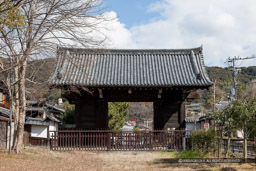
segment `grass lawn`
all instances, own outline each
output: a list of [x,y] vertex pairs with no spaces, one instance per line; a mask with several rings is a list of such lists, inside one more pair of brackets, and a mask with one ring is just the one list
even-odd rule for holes
[[95,170],[136,170],[140,171],[147,170],[145,171],[158,170],[169,170],[167,171],[176,170],[201,170],[199,171],[208,170],[220,170],[224,167],[233,167],[240,171],[241,170],[256,170],[256,165],[254,164],[196,164],[192,164],[174,163],[168,162],[168,158],[169,159],[174,157],[178,155],[176,153],[158,152],[142,152],[122,151],[124,152],[116,151],[107,152],[105,151],[100,152],[98,151],[95,152],[91,151],[67,151],[63,152],[55,151],[51,151],[46,149],[38,148],[26,148],[23,154],[12,154],[8,155],[7,151],[0,151],[0,171],[11,170],[51,170],[55,171],[60,170],[82,170],[86,171]]

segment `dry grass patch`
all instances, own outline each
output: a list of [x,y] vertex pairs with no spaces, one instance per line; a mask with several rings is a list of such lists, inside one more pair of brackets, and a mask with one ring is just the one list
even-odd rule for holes
[[46,149],[36,148],[27,148],[23,154],[14,154],[8,155],[7,151],[0,151],[0,170],[55,170],[53,171],[62,170],[84,170],[88,171],[93,170],[130,170],[140,170],[138,171],[144,170],[148,171],[161,170],[205,170],[221,170],[222,167],[234,167],[240,170],[256,170],[255,164],[188,164],[171,163],[167,160],[171,158],[171,155],[169,154],[157,152],[142,152],[120,151],[114,151],[108,152],[104,151],[100,152],[84,151],[66,151],[62,152],[58,151],[51,151]]

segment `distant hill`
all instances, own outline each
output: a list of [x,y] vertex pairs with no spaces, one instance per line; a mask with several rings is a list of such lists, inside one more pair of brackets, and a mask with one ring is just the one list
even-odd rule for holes
[[[28,82],[26,84],[28,90],[32,92],[36,93],[40,92],[39,98],[45,98],[53,94],[50,91],[48,87],[47,82],[47,81],[52,73],[56,60],[55,58],[48,58],[44,59],[41,59],[30,61],[28,62],[28,66],[27,73],[26,77],[36,82],[42,83],[44,84],[35,84]],[[214,67],[206,67],[206,69],[211,80],[215,79],[219,81],[226,82],[231,82],[232,80],[232,70],[231,72],[228,68]],[[251,80],[256,79],[256,66],[252,66],[250,67],[242,67],[237,79],[240,82],[246,84],[250,82]],[[0,74],[0,79],[3,80],[4,78],[4,73]],[[4,60],[4,64],[8,61]],[[58,95],[56,96],[59,96],[59,92]]]
[[56,60],[54,59],[56,58],[45,58],[47,59],[42,59],[30,61],[28,64],[27,74],[26,76],[34,81],[42,83],[47,81],[51,75],[55,65]]
[[[51,74],[54,68],[55,62],[56,61],[55,58],[44,58],[46,59],[41,59],[33,60],[28,62],[28,66],[27,70],[26,77],[36,82],[41,82],[39,83],[45,82],[47,81]],[[7,59],[3,58],[0,58],[4,65],[6,69],[7,68],[9,67],[9,63]],[[0,78],[1,80],[5,79],[6,75],[6,71],[5,73],[0,73]],[[30,83],[29,86],[30,88]]]
[[[29,66],[27,74],[27,77],[34,74],[32,73],[35,72],[33,79],[39,82],[43,82],[47,81],[51,74],[54,68],[55,62],[55,58],[49,58],[45,59],[36,60],[29,62]],[[227,68],[215,67],[206,67],[206,69],[211,80],[215,79],[221,81],[231,81],[232,79],[232,71]],[[250,67],[243,67],[242,66],[241,71],[238,75],[237,80],[245,84],[256,78],[256,66],[252,66]]]
[[[215,79],[219,81],[232,81],[232,71],[227,68],[215,67],[206,67],[206,69],[211,80],[213,80]],[[249,67],[242,67],[240,72],[237,77],[237,80],[242,83],[246,84],[250,82],[251,80],[256,79],[256,66],[251,66]]]
[[[56,98],[60,97],[60,90],[50,90],[47,81],[49,78],[54,68],[55,62],[55,58],[44,58],[46,59],[41,59],[29,61],[27,70],[26,77],[33,82],[26,81],[26,96],[31,99],[51,99],[56,100]],[[4,73],[0,73],[0,80],[4,81],[5,83],[7,75],[7,72],[2,72]],[[5,68],[8,68],[9,64],[8,60],[4,58],[1,58],[1,62],[2,61]],[[6,89],[6,85],[2,85],[1,89]]]
[[[46,59],[35,60],[30,62],[29,61],[29,66],[27,74],[27,77],[31,76],[35,72],[33,79],[39,82],[43,82],[47,81],[51,74],[54,68],[55,62],[55,58],[48,58]],[[211,80],[215,80],[214,79],[222,81],[231,81],[232,79],[232,71],[227,68],[215,67],[206,67],[206,69]],[[238,75],[237,80],[245,84],[256,78],[256,66],[251,66],[249,67],[243,67],[242,66],[241,71]]]

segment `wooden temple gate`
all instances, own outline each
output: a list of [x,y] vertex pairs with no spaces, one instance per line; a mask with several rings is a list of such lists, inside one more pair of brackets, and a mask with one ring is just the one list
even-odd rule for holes
[[99,129],[108,130],[108,102],[153,102],[154,110],[154,118],[153,116],[154,129],[159,131],[133,132],[99,131],[66,130],[54,132],[51,138],[51,146],[53,150],[80,149],[115,150],[163,150],[189,148],[189,142],[185,128],[185,102],[189,99],[190,93],[198,89],[208,89],[212,84],[204,68],[202,47],[190,49],[163,49],[149,50],[89,49],[63,48],[59,48],[57,54],[57,62],[52,75],[49,80],[51,86],[62,90],[62,96],[69,100],[70,104],[75,104],[75,120],[76,128],[95,130]]
[[52,150],[114,150],[120,150],[155,151],[181,150],[190,149],[191,147],[189,135],[190,135],[190,131],[179,130],[171,131],[167,130],[149,131],[137,131],[133,132],[127,131],[121,131],[99,130],[61,130],[59,131],[52,131],[51,141],[50,146]]

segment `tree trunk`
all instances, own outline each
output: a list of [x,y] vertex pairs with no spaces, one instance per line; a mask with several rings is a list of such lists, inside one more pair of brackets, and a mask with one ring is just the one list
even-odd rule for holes
[[244,131],[243,129],[244,134],[244,138],[243,149],[244,158],[246,161],[247,157],[247,132],[246,125],[244,125]]
[[230,144],[231,138],[231,134],[229,131],[228,136],[227,145],[225,151],[226,149],[225,153],[225,157],[228,157],[228,153],[230,152]]
[[14,135],[13,148],[14,150],[17,146],[17,142],[16,139],[18,126],[19,116],[19,87],[18,83],[19,77],[19,70],[18,66],[14,68],[14,81],[16,84],[14,86],[14,95],[12,108],[13,108],[14,124]]
[[218,152],[219,153],[218,157],[220,157],[222,155],[223,141],[223,128],[221,128],[220,135],[219,147]]
[[25,88],[25,76],[27,64],[27,59],[24,59],[20,68],[19,76],[20,80],[18,84],[19,90],[19,103],[20,101],[19,108],[19,117],[18,121],[16,137],[17,145],[14,150],[15,150],[16,153],[21,153],[22,151],[24,128],[25,117],[26,111],[26,105]]

